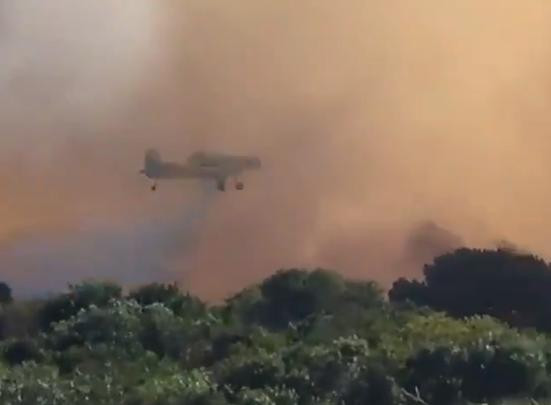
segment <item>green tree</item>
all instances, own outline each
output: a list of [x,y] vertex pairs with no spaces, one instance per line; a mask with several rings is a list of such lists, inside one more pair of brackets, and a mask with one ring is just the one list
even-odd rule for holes
[[4,350],[3,357],[6,362],[11,365],[19,365],[27,361],[38,361],[43,358],[35,341],[27,339],[23,340],[18,340],[8,343]]
[[[517,398],[527,404],[533,399],[542,404],[551,397],[551,337],[538,331],[514,329],[489,315],[460,319],[413,305],[396,305],[385,302],[377,285],[368,281],[346,280],[334,272],[295,270],[277,272],[262,283],[243,290],[221,306],[209,306],[169,285],[155,284],[142,287],[123,297],[119,288],[103,284],[86,283],[71,287],[70,291],[46,302],[53,307],[47,328],[40,330],[25,326],[0,343],[0,403],[15,405],[47,404],[120,405],[418,405],[464,405],[474,403],[504,404],[505,398]],[[9,331],[36,312],[43,314],[45,306],[19,301],[3,309]],[[429,289],[426,280],[415,287],[425,291]]]
[[297,324],[315,315],[346,313],[370,307],[381,306],[383,302],[382,293],[375,283],[346,281],[335,272],[321,269],[310,271],[298,269],[281,270],[264,281],[256,288],[246,290],[228,302],[228,308],[238,312],[232,316],[247,323],[258,323],[274,330],[284,330],[291,324]]
[[86,282],[69,286],[69,292],[55,297],[46,301],[37,314],[37,321],[42,330],[48,330],[53,323],[68,319],[72,316],[76,314],[82,309],[88,308],[92,305],[99,307],[106,306],[111,300],[120,298],[122,294],[122,288],[114,283],[106,282]]
[[206,314],[206,306],[201,300],[188,294],[183,294],[176,284],[167,284],[153,283],[141,287],[133,291],[129,294],[128,298],[136,300],[140,305],[145,306],[157,303],[161,303],[172,310],[178,315],[185,316],[200,316]]
[[13,301],[12,292],[11,287],[10,289],[9,285],[4,282],[0,282],[0,304],[4,304],[3,305],[11,303]]
[[398,280],[388,294],[391,302],[411,301],[419,305],[427,305],[439,311],[445,311],[452,316],[463,317],[486,314],[497,318],[517,327],[534,327],[544,331],[551,331],[551,270],[546,262],[535,256],[502,249],[494,250],[460,249],[452,253],[437,257],[433,263],[425,266],[423,282]]

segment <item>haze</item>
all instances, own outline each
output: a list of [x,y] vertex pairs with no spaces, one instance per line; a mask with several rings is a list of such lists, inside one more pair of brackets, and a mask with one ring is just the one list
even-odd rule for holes
[[[444,3],[437,1],[350,0],[342,4],[327,0],[225,1],[195,0],[95,2],[86,5],[65,0],[46,5],[38,0],[0,1],[0,102],[0,155],[1,275],[20,295],[64,287],[67,283],[90,277],[115,279],[128,285],[155,280],[177,280],[205,298],[218,299],[283,267],[305,266],[335,268],[348,276],[374,278],[386,285],[400,275],[419,276],[423,262],[455,245],[492,246],[502,239],[549,258],[551,164],[549,160],[551,36],[551,5],[542,1],[491,0]],[[198,148],[259,155],[265,163],[262,172],[246,178],[246,191],[218,194],[195,183],[162,183],[158,193],[150,193],[147,181],[138,175],[145,148],[157,147],[167,159],[182,160]]]

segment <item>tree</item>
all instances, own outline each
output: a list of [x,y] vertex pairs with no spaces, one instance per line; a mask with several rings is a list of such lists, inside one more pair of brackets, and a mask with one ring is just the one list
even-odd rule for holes
[[278,354],[274,353],[270,353],[264,350],[259,350],[252,352],[243,352],[229,357],[222,362],[218,367],[217,374],[222,383],[231,387],[235,390],[245,388],[258,389],[273,386],[278,386],[284,374],[284,363]]
[[290,323],[297,324],[315,315],[346,313],[371,307],[380,307],[383,302],[381,290],[375,283],[344,280],[340,275],[332,271],[321,269],[310,271],[298,269],[281,270],[261,283],[256,289],[249,289],[230,300],[228,304],[232,309],[244,311],[242,315],[236,315],[239,319],[258,323],[272,329],[286,329]]
[[13,365],[17,365],[21,364],[26,361],[39,360],[41,357],[39,350],[36,345],[34,341],[30,340],[18,340],[8,344],[3,354],[4,359],[8,364]]
[[[71,287],[70,291],[48,301],[50,321],[57,319],[45,330],[24,327],[14,335],[13,325],[25,324],[24,319],[45,307],[22,300],[1,309],[10,332],[0,344],[0,403],[19,405],[35,404],[170,405],[366,405],[460,405],[475,403],[503,404],[504,398],[531,399],[543,404],[551,397],[551,337],[540,332],[515,329],[490,316],[455,319],[443,313],[409,305],[392,305],[383,301],[379,287],[373,282],[347,280],[335,273],[324,270],[294,270],[278,272],[261,283],[244,290],[221,306],[204,308],[204,313],[189,305],[180,315],[171,309],[174,303],[193,298],[179,292],[177,288],[160,284],[145,286],[123,297],[118,286],[90,283]],[[394,291],[394,300],[406,300],[415,290],[433,306],[432,277],[424,281],[410,284],[407,280],[400,281]]]
[[153,283],[141,287],[133,291],[129,294],[129,298],[136,300],[140,304],[144,306],[156,303],[162,303],[166,304],[171,302],[180,296],[181,292],[176,284],[171,284],[167,285],[158,283]]
[[8,284],[4,282],[0,282],[0,304],[8,304],[12,302],[13,300],[12,295],[12,291]]
[[122,293],[122,289],[119,285],[108,282],[86,282],[69,286],[69,292],[55,297],[46,301],[37,314],[37,321],[41,329],[46,330],[50,328],[51,324],[62,320],[66,320],[75,315],[82,309],[88,308],[92,305],[99,307],[104,307],[113,299],[117,299],[121,297]]
[[178,315],[196,316],[205,314],[206,308],[205,304],[199,299],[188,294],[183,294],[176,284],[167,284],[153,283],[141,287],[133,291],[129,294],[128,298],[136,300],[140,305],[145,306],[157,303],[161,303]]
[[551,270],[546,262],[535,256],[502,249],[494,250],[460,249],[452,253],[437,257],[433,263],[424,267],[424,282],[401,279],[395,282],[388,295],[392,302],[411,301],[419,305],[427,305],[437,310],[445,311],[452,316],[461,317],[487,314],[502,320],[516,327],[533,327],[546,331],[551,331]]

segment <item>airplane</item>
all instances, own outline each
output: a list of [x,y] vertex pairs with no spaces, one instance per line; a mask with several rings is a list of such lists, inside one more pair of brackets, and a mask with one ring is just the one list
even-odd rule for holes
[[145,163],[144,168],[139,172],[150,179],[155,180],[150,190],[155,191],[157,188],[157,181],[163,179],[203,179],[214,180],[219,191],[226,191],[226,183],[228,178],[233,178],[236,190],[244,190],[244,183],[239,180],[239,176],[246,171],[260,169],[262,165],[259,158],[252,156],[243,156],[199,151],[190,155],[185,163],[166,162],[162,160],[160,153],[154,149],[148,149],[145,154]]

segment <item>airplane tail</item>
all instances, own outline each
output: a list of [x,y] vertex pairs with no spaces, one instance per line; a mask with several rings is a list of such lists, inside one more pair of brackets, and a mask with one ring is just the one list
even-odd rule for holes
[[157,176],[161,166],[162,161],[160,153],[154,149],[150,149],[145,152],[144,167],[143,173],[147,176],[151,178]]

